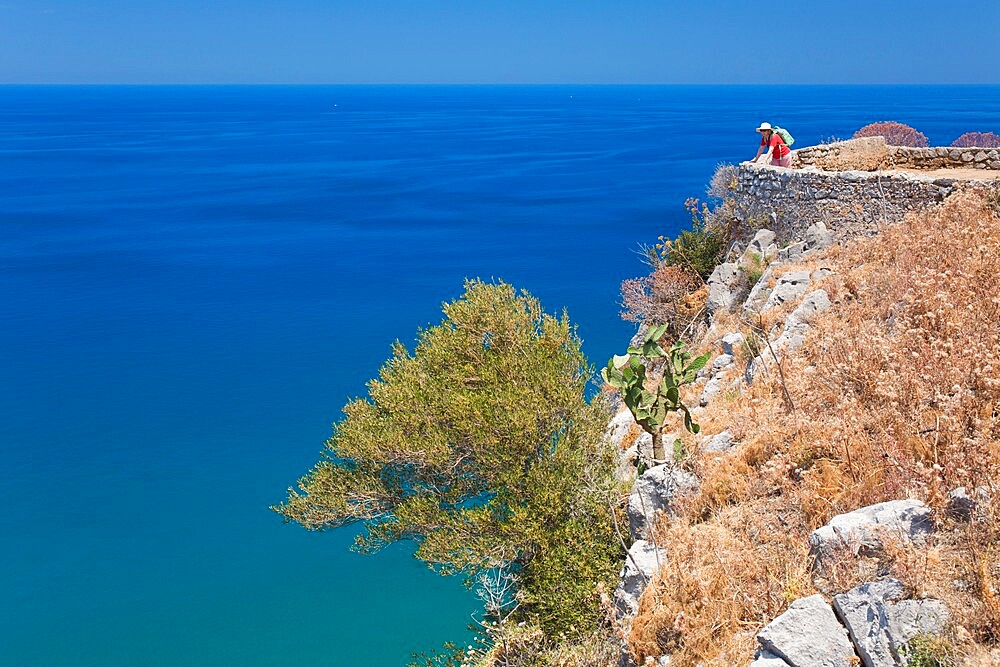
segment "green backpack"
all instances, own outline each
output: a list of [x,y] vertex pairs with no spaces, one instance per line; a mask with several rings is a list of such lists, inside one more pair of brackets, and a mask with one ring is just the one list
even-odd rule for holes
[[794,142],[794,137],[785,129],[780,127],[774,126],[774,132],[780,136],[784,142],[786,146],[791,146]]

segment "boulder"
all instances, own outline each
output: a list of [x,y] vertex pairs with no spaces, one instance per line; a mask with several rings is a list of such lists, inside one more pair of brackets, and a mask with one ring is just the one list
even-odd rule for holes
[[735,332],[724,335],[721,340],[721,344],[723,349],[724,354],[734,358],[736,352],[741,346],[745,339],[744,335],[739,332]]
[[884,538],[915,542],[919,542],[933,530],[931,509],[921,501],[909,499],[885,502],[861,508],[852,512],[835,516],[829,523],[811,533],[809,539],[812,555],[819,561],[842,548],[846,549],[855,555],[872,555],[882,550]]
[[767,267],[761,277],[751,289],[745,301],[743,308],[744,312],[749,312],[757,310],[766,302],[771,293],[770,283],[773,272],[774,264]]
[[981,504],[984,505],[989,503],[989,493],[985,487],[979,487],[974,490],[972,496],[969,495],[965,487],[959,487],[949,492],[949,500],[947,508],[947,514],[952,518],[961,521],[967,521],[973,518]]
[[626,509],[631,536],[635,539],[645,538],[656,511],[670,512],[670,504],[677,495],[697,490],[699,486],[697,478],[692,475],[669,464],[663,464],[648,469],[637,479],[630,494]]
[[804,241],[799,241],[778,250],[777,255],[777,260],[780,262],[792,261],[792,262],[801,260],[806,249],[806,245]]
[[711,371],[715,373],[732,367],[734,363],[734,357],[729,354],[723,354],[717,356],[713,361],[711,367]]
[[846,631],[838,621],[831,607],[821,595],[817,594],[794,601],[787,611],[775,619],[758,633],[757,639],[763,650],[783,660],[791,667],[849,667],[857,658]]
[[731,433],[727,429],[709,438],[705,438],[703,448],[704,452],[711,452],[715,453],[729,451],[735,444]]
[[635,422],[633,415],[627,408],[617,413],[608,423],[606,431],[612,445],[615,449],[620,449],[623,441],[626,436]]
[[776,237],[775,233],[767,229],[761,229],[756,233],[754,237],[750,242],[743,256],[746,257],[748,253],[755,253],[761,260],[766,259],[769,249],[774,245]]
[[724,384],[720,374],[715,375],[706,383],[699,400],[699,405],[703,407],[706,406],[722,391]]
[[836,613],[845,626],[865,667],[895,667],[906,664],[904,653],[906,644],[918,635],[941,634],[947,619],[947,610],[939,600],[903,600],[905,589],[900,581],[891,579],[863,584],[845,593],[835,596],[833,606]]
[[638,609],[638,600],[646,586],[651,582],[664,557],[664,553],[652,543],[644,540],[637,540],[630,548],[619,577],[619,585],[613,596],[617,611],[621,617],[633,617]]
[[706,307],[710,314],[723,310],[727,310],[733,306],[738,298],[738,286],[742,272],[737,263],[724,263],[717,266],[707,281],[709,289],[709,294]]
[[813,224],[808,227],[804,235],[804,241],[808,250],[813,250],[824,249],[833,244],[834,236],[826,227],[824,223],[820,221]]
[[814,318],[817,314],[829,309],[830,303],[826,290],[816,290],[805,297],[803,301],[785,320],[783,332],[773,344],[775,350],[792,352],[802,344]]
[[767,651],[759,651],[757,656],[754,661],[750,663],[749,667],[789,667],[788,663],[781,658]]
[[761,312],[798,298],[806,293],[810,282],[810,275],[808,271],[794,271],[781,276],[762,307]]
[[817,314],[824,312],[829,309],[831,305],[828,294],[825,290],[819,289],[810,293],[804,298],[802,302],[790,315],[801,322],[811,323]]

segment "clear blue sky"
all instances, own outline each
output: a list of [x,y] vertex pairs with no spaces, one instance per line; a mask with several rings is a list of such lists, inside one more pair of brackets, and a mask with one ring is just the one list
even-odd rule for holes
[[0,83],[140,83],[740,83],[1000,83],[1000,0],[907,1],[899,0],[786,0],[751,2],[712,0],[565,0],[131,0],[0,0]]

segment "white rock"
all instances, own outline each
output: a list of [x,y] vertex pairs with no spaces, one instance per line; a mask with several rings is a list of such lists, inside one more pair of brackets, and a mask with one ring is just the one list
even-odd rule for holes
[[811,533],[809,540],[812,554],[818,559],[824,558],[841,548],[845,548],[855,555],[870,555],[882,550],[884,538],[919,542],[932,531],[931,509],[925,504],[917,500],[896,500],[877,504],[833,517],[829,523]]
[[652,543],[644,540],[637,540],[630,548],[619,577],[619,585],[613,596],[618,611],[620,616],[633,617],[638,609],[638,600],[646,586],[651,582],[666,555]]
[[938,600],[903,600],[906,591],[900,581],[893,579],[887,579],[882,581],[863,584],[834,598],[834,610],[848,630],[850,636],[865,667],[896,667],[907,662],[903,655],[905,645],[918,635],[939,634],[943,631],[948,615],[944,604]]
[[818,249],[823,249],[833,244],[833,234],[828,230],[823,222],[817,222],[807,228],[804,239],[807,249],[811,250]]
[[784,274],[780,278],[761,309],[761,313],[771,308],[796,299],[806,293],[810,282],[810,276],[808,271],[797,271]]
[[649,527],[657,512],[670,512],[671,501],[678,495],[698,490],[699,484],[697,478],[692,475],[669,464],[663,464],[648,469],[636,480],[630,494],[626,510],[629,521],[630,533],[635,540],[645,538]]
[[732,355],[728,354],[723,354],[716,357],[713,361],[711,367],[711,371],[715,373],[732,367],[734,363],[734,359]]
[[721,339],[721,342],[724,354],[734,358],[735,352],[741,346],[745,339],[744,335],[739,332],[734,332],[726,335]]
[[732,448],[735,444],[731,433],[727,429],[709,438],[704,438],[703,450],[707,452],[725,452]]
[[762,629],[757,637],[762,649],[785,660],[790,667],[850,667],[856,656],[845,629],[838,621],[831,608],[820,595],[816,594],[793,602],[787,611]]

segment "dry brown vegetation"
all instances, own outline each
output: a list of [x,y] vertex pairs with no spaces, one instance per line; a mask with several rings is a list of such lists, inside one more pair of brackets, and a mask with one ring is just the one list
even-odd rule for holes
[[[697,455],[687,463],[703,481],[699,493],[683,502],[678,516],[660,524],[656,542],[667,550],[666,565],[644,595],[628,643],[637,658],[671,653],[674,665],[745,665],[754,651],[754,633],[796,598],[817,591],[833,595],[878,574],[891,573],[904,581],[916,595],[944,599],[952,616],[946,640],[964,664],[990,664],[1000,643],[1000,229],[1000,218],[981,195],[963,192],[935,210],[914,215],[875,238],[856,240],[817,259],[836,271],[820,285],[829,292],[834,308],[816,320],[802,348],[782,359],[784,386],[775,370],[740,393],[716,401],[699,419],[710,433],[728,427],[742,444],[727,455]],[[837,514],[882,501],[910,497],[924,500],[934,508],[937,531],[924,547],[894,545],[876,559],[845,558],[820,576],[810,568],[807,534]],[[961,486],[984,490],[973,522],[962,522],[947,516],[948,491]],[[761,323],[766,331],[784,316],[774,311]]]

